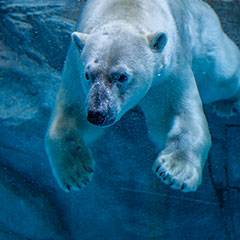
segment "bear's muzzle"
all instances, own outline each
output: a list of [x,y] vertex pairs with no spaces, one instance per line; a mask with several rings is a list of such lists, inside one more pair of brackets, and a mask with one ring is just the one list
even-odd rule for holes
[[86,104],[87,120],[92,124],[98,126],[108,126],[113,124],[116,120],[118,113],[118,109],[117,100],[115,96],[118,94],[113,95],[112,89],[108,86],[102,82],[96,82],[91,88],[88,95]]

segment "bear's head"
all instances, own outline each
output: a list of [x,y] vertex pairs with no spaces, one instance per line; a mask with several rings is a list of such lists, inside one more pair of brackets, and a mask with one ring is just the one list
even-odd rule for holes
[[99,126],[110,126],[120,119],[126,112],[137,104],[147,93],[151,86],[154,75],[156,71],[156,61],[155,54],[161,53],[167,42],[167,36],[163,33],[158,33],[144,36],[125,26],[108,29],[108,32],[105,28],[97,32],[89,34],[76,32],[72,33],[72,38],[80,54],[80,61],[79,63],[84,70],[81,77],[84,91],[86,92],[86,101],[85,106],[87,118],[90,123]]

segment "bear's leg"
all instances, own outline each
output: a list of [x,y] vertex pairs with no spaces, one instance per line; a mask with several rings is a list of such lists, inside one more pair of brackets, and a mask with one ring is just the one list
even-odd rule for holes
[[195,75],[199,90],[203,103],[211,103],[214,111],[220,116],[231,116],[240,113],[240,52],[238,47],[223,31],[216,15],[209,9],[210,13],[202,16],[201,29],[202,27],[200,42],[199,44],[200,48],[196,47],[198,54],[194,57],[193,66],[195,70]]
[[[181,190],[185,192],[195,191],[201,182],[202,176],[202,170],[206,161],[211,144],[211,139],[206,119],[203,111],[200,97],[192,75],[190,72],[191,84],[190,82],[187,90],[185,87],[180,87],[176,89],[176,85],[182,84],[174,80],[168,82],[165,87],[161,86],[152,90],[152,92],[149,92],[149,96],[153,96],[141,104],[141,106],[144,112],[150,136],[158,147],[160,151],[153,165],[153,171],[164,183],[169,184],[172,188]],[[180,93],[173,93],[173,89],[183,91]],[[183,83],[190,81],[187,79],[182,79]],[[170,92],[165,90],[167,88],[171,89]],[[187,76],[187,70],[185,74]]]
[[203,112],[196,113],[198,111],[187,113],[187,110],[182,116],[180,115],[174,117],[171,129],[168,134],[166,143],[164,148],[157,157],[153,165],[153,172],[165,183],[170,185],[174,189],[179,189],[185,192],[195,191],[200,184],[202,179],[202,171],[211,145],[210,136],[205,118]]
[[56,102],[55,110],[54,110],[48,131],[45,138],[45,145],[52,169],[53,172],[61,188],[66,191],[74,190],[78,190],[87,185],[93,174],[94,167],[95,163],[90,150],[87,145],[98,138],[101,134],[103,130],[94,127],[87,123],[84,116],[79,111],[80,107],[77,105],[71,105],[67,106],[60,100],[62,96],[60,93]]
[[214,91],[217,96],[217,101],[212,102],[212,107],[213,111],[215,111],[218,116],[228,117],[240,113],[240,53],[238,48],[223,32],[223,36],[222,45],[218,47],[222,47],[215,54],[215,70],[212,77],[213,81],[213,85]]

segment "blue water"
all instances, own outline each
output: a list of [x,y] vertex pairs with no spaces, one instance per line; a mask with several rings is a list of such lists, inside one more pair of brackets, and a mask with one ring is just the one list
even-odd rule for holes
[[[74,29],[80,6],[74,1],[54,1],[0,0],[0,240],[94,240],[236,240],[240,240],[240,155],[239,151],[240,135],[240,116],[228,119],[216,117],[208,106],[204,106],[211,133],[213,144],[209,157],[204,169],[203,183],[195,193],[183,193],[171,189],[159,181],[152,172],[152,165],[155,154],[155,148],[148,137],[143,113],[137,107],[130,111],[116,124],[107,131],[103,139],[92,150],[97,161],[94,176],[88,187],[78,192],[66,193],[59,188],[53,175],[43,145],[43,139],[60,81],[60,74],[70,41],[70,34]],[[214,3],[230,36],[239,43],[240,35],[240,3]]]

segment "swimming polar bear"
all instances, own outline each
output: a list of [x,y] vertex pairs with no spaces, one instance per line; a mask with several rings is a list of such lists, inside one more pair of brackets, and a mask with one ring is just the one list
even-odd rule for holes
[[150,137],[159,149],[159,153],[153,165],[153,172],[165,183],[175,189],[179,189],[185,192],[195,191],[201,182],[203,169],[211,144],[211,139],[206,119],[202,107],[202,103],[212,104],[214,109],[219,115],[230,116],[239,111],[240,71],[240,55],[238,47],[230,40],[222,30],[218,18],[212,9],[204,2],[200,0],[89,0],[77,25],[77,31],[72,33],[72,40],[65,64],[62,76],[62,84],[56,99],[56,103],[45,139],[46,150],[50,161],[53,172],[59,184],[65,191],[78,190],[88,183],[93,174],[95,162],[88,146],[102,135],[105,128],[114,124],[130,109],[138,104],[144,112]]

